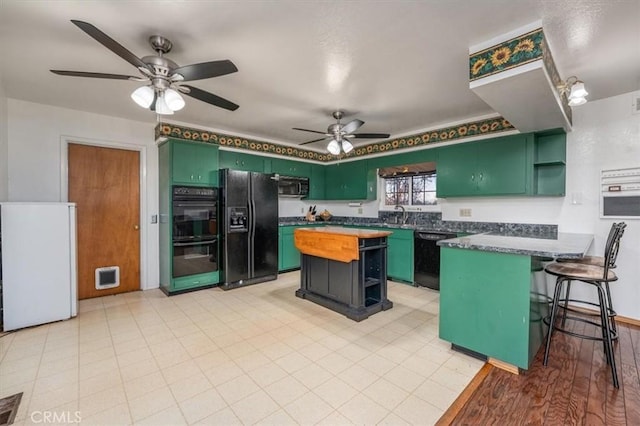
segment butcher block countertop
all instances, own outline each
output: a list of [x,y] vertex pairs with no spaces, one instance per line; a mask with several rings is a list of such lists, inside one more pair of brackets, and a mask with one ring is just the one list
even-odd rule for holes
[[370,229],[348,228],[332,226],[317,228],[299,228],[294,231],[294,240],[296,248],[303,254],[315,256],[347,263],[355,260],[359,260],[359,239],[383,238],[393,233],[389,231],[382,231]]

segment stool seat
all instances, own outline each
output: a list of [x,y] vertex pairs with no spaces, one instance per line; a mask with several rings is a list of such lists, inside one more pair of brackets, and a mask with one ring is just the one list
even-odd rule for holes
[[585,256],[579,259],[559,258],[555,260],[558,262],[563,263],[565,262],[592,265],[600,267],[604,267],[605,260],[603,256]]
[[595,281],[593,280],[606,281],[613,281],[617,280],[616,274],[610,270],[606,271],[608,276],[604,277],[604,268],[599,266],[584,264],[563,262],[561,263],[552,263],[545,268],[545,272],[558,276],[564,276],[571,279],[576,280]]

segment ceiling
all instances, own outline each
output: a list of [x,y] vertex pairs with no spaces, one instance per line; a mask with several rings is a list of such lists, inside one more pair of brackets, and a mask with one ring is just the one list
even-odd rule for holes
[[[369,133],[390,133],[392,138],[494,112],[468,88],[468,48],[540,19],[561,77],[578,76],[590,91],[589,101],[640,90],[640,0],[561,0],[299,1],[45,1],[1,0],[0,5],[0,79],[6,97],[154,123],[156,115],[135,105],[128,95],[142,83],[60,76],[48,72],[53,69],[138,75],[134,67],[105,48],[70,22],[70,18],[90,22],[139,57],[154,54],[146,39],[157,33],[170,39],[175,45],[167,57],[182,65],[230,58],[240,70],[235,74],[190,83],[241,105],[234,113],[186,97],[187,107],[165,120],[288,144],[298,144],[315,138],[315,134],[292,130],[292,126],[323,131],[334,121],[330,112],[339,109],[345,111],[344,123],[355,117],[366,122],[358,131]],[[327,143],[319,142],[305,146],[322,151]],[[359,139],[354,144],[371,142]]]

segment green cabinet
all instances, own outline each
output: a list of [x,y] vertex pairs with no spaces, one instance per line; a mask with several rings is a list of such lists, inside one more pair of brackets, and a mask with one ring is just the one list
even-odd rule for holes
[[551,196],[561,196],[565,195],[566,174],[566,135],[564,132],[553,131],[536,134],[533,150],[533,174],[532,195]]
[[271,161],[271,173],[277,173],[286,176],[309,177],[311,173],[311,164],[309,163],[295,161],[277,158],[273,158]]
[[312,200],[325,200],[325,166],[317,164],[311,164],[311,167],[309,179],[309,194],[307,199]]
[[326,166],[325,171],[325,198],[328,200],[364,200],[375,199],[377,194],[377,179],[375,169],[369,170],[367,160],[361,160],[352,162],[342,163]]
[[232,151],[220,151],[220,169],[228,168],[229,169],[260,172],[265,172],[265,162],[264,157]]
[[171,148],[171,153],[170,153],[172,165],[171,176],[173,183],[180,184],[200,186],[218,186],[218,146],[200,143],[173,140],[168,142]]
[[194,142],[170,140],[158,146],[159,204],[159,249],[160,287],[162,291],[169,295],[200,288],[209,287],[219,282],[219,271],[176,278],[173,277],[172,210],[172,185],[213,186],[218,186],[218,146]]
[[394,233],[389,235],[387,241],[388,245],[387,252],[387,276],[393,279],[413,283],[414,279],[414,231],[403,229],[387,229]]
[[280,226],[279,229],[279,245],[278,268],[279,272],[292,270],[300,268],[300,251],[295,247],[294,236],[294,230],[303,227],[314,227],[325,226],[321,224],[309,224],[307,225],[302,225]]
[[438,180],[437,185],[437,197],[450,197],[504,195],[525,195],[530,187],[528,183],[530,176],[530,160],[527,148],[533,136],[529,134],[502,137],[484,141],[459,144],[441,148],[438,152],[437,171]]

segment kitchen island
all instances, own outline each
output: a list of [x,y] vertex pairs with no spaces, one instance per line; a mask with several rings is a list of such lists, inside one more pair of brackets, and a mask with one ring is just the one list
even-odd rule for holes
[[380,311],[389,309],[394,305],[387,298],[386,263],[387,237],[392,232],[369,229],[346,228],[331,226],[320,228],[297,228],[294,233],[295,246],[301,253],[301,286],[296,292],[296,296],[307,299],[344,315],[356,321],[360,321]]
[[486,234],[472,235],[437,242],[441,247],[439,337],[450,342],[457,348],[488,357],[491,362],[509,370],[528,369],[542,343],[548,328],[542,320],[549,313],[551,297],[549,297],[543,263],[554,258],[580,258],[587,252],[593,240],[593,235],[561,233],[552,238],[528,238]]

